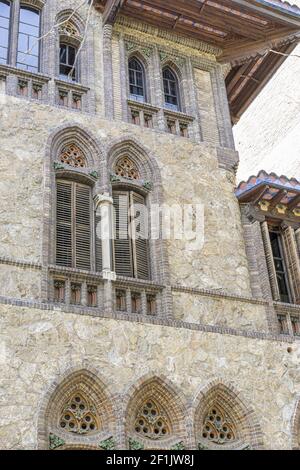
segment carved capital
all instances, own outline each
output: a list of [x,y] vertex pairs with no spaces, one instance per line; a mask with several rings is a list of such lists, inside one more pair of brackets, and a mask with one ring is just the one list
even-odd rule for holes
[[113,200],[111,196],[107,193],[103,193],[105,194],[99,194],[94,197],[95,208],[97,209],[99,207],[104,204],[113,204]]

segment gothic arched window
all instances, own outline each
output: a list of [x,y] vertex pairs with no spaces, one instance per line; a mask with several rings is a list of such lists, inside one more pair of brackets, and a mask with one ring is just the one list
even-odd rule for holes
[[130,97],[138,101],[146,101],[146,96],[145,75],[145,71],[143,66],[139,60],[135,56],[129,60],[128,66],[129,68],[129,77]]
[[77,53],[77,49],[75,46],[61,42],[60,43],[59,67],[59,73],[60,77],[74,81],[78,80],[78,71],[75,62]]
[[168,67],[163,69],[163,82],[164,90],[165,106],[170,109],[177,111],[180,110],[180,104],[179,89],[178,80],[174,72]]
[[9,39],[10,33],[10,29],[11,7],[11,2],[4,0],[0,0],[0,64],[6,64],[8,60]]
[[114,260],[115,270],[118,275],[148,280],[150,276],[149,263],[148,219],[145,197],[135,191],[127,190],[120,191],[113,191],[114,219],[114,230],[115,234],[114,243]]
[[19,20],[18,46],[17,49],[17,67],[33,72],[39,72],[40,52],[39,38],[40,34],[40,11],[28,6],[21,5],[20,9]]
[[135,421],[135,433],[139,436],[152,440],[159,440],[168,437],[172,432],[171,422],[170,424],[168,417],[156,402],[152,399],[147,399],[149,400],[145,400],[140,409],[138,410]]
[[92,196],[90,187],[83,184],[67,180],[57,180],[56,189],[56,261],[57,265],[87,270],[91,270],[91,256],[92,252],[91,247],[92,228],[91,224],[92,220],[91,210],[92,204]]
[[204,420],[202,431],[202,439],[208,443],[213,443],[219,445],[228,444],[232,444],[236,439],[236,434],[235,425],[231,421],[228,415],[221,410],[218,406],[212,406]]

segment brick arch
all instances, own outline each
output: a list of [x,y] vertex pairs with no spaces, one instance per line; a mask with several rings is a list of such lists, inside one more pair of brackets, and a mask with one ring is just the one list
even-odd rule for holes
[[300,397],[298,397],[293,417],[291,427],[292,425],[292,449],[295,450],[300,450]]
[[63,147],[69,144],[75,144],[82,150],[87,160],[88,167],[97,170],[101,162],[105,161],[105,153],[101,144],[95,136],[86,128],[76,123],[68,123],[57,128],[52,131],[48,139],[46,151],[51,160],[55,160],[60,153]]
[[[205,386],[199,393],[192,406],[192,414],[194,418],[194,433],[197,445],[201,444],[204,448],[206,447],[216,449],[241,449],[245,448],[258,449],[263,449],[263,436],[260,425],[257,419],[254,409],[246,404],[233,384],[216,379]],[[214,406],[224,414],[232,424],[236,434],[236,441],[230,444],[222,445],[207,444],[207,441],[202,439],[202,428],[206,417]]]
[[140,144],[138,140],[131,136],[124,136],[124,137],[113,140],[108,149],[108,169],[112,172],[116,161],[122,156],[128,155],[137,165],[143,178],[147,180],[151,180],[154,185],[159,186],[161,185],[161,179],[160,170],[155,157],[150,150]]
[[[88,446],[98,447],[99,443],[112,437],[116,440],[116,419],[115,400],[110,390],[100,377],[98,371],[88,368],[76,368],[74,367],[67,370],[55,380],[45,394],[42,400],[39,408],[38,425],[38,449],[49,449],[49,438],[50,434],[57,436],[64,441],[63,447],[67,448],[72,447],[82,448]],[[99,429],[91,434],[83,435],[72,433],[62,430],[59,426],[59,419],[64,405],[77,393],[85,397],[92,405],[98,418],[99,425]]]
[[[125,424],[125,438],[126,446],[129,446],[129,439],[132,439],[142,444],[143,448],[160,449],[169,449],[177,444],[182,442],[186,448],[189,446],[189,440],[186,399],[182,392],[171,382],[166,377],[148,374],[142,377],[134,384],[130,388],[124,398],[125,414],[124,418]],[[152,400],[164,414],[169,427],[170,433],[167,437],[159,440],[150,440],[135,432],[134,426],[138,415],[144,404],[148,400]]]
[[81,36],[83,36],[84,32],[85,24],[83,20],[79,14],[75,11],[73,9],[69,8],[70,9],[65,9],[60,11],[56,16],[56,18],[55,22],[57,23],[66,20],[71,17],[70,22],[72,24],[75,26]]

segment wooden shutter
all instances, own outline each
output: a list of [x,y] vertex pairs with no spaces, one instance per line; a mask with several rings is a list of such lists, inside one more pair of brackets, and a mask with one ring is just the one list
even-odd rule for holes
[[72,183],[61,181],[57,181],[56,215],[56,264],[61,266],[72,267]]
[[[115,270],[117,274],[122,276],[133,277],[132,248],[128,232],[129,220],[129,192],[114,192],[113,195],[114,217],[114,258]],[[124,238],[124,234],[127,234],[126,239]]]
[[300,263],[299,259],[297,246],[296,242],[295,233],[292,227],[287,227],[283,232],[282,236],[284,244],[285,258],[286,263],[291,285],[293,293],[293,300],[295,304],[300,304]]
[[98,272],[102,272],[103,267],[102,256],[102,244],[100,227],[101,221],[101,215],[96,212],[95,217],[95,242],[96,262],[96,271]]
[[80,269],[89,270],[91,269],[91,202],[90,187],[75,183],[75,229],[76,261],[76,268]]
[[262,234],[264,245],[266,259],[268,270],[271,288],[274,301],[280,301],[280,294],[278,285],[276,272],[273,255],[269,232],[268,222],[262,222],[261,226],[262,230]]
[[132,194],[133,211],[134,225],[135,236],[133,240],[133,249],[134,255],[135,273],[137,278],[146,280],[149,279],[149,262],[148,237],[147,224],[147,220],[145,220],[146,214],[140,211],[137,205],[141,205],[145,207],[145,201],[144,197],[134,192]]

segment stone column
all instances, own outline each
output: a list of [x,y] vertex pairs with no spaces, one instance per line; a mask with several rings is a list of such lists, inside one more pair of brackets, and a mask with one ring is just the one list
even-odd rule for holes
[[110,119],[114,119],[114,107],[113,84],[113,78],[112,55],[112,25],[106,24],[103,29],[103,57],[104,79],[104,98],[105,114],[106,118]]
[[116,274],[113,270],[112,262],[111,243],[113,235],[113,226],[112,222],[113,218],[113,200],[108,193],[96,195],[94,199],[96,211],[101,216],[100,233],[99,232],[99,227],[96,228],[96,236],[101,236],[102,246],[102,273],[104,281],[104,309],[105,313],[111,313],[113,309],[113,292],[112,281],[116,281]]

